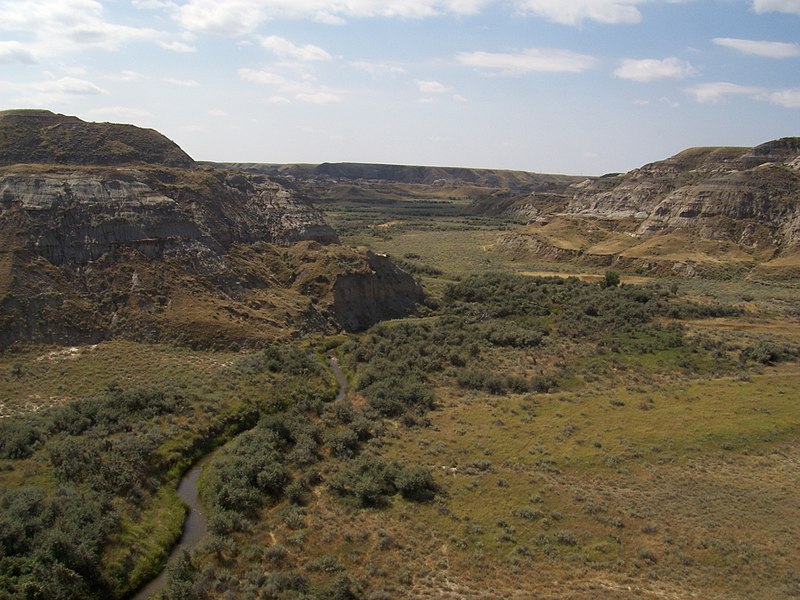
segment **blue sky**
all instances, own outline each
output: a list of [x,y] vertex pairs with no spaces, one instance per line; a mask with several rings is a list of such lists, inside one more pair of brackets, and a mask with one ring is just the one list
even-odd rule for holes
[[696,145],[753,145],[782,136],[800,135],[800,0],[0,0],[0,108],[41,107],[95,121],[127,122],[160,130],[199,160],[269,162],[351,161],[505,168],[578,174],[625,171]]

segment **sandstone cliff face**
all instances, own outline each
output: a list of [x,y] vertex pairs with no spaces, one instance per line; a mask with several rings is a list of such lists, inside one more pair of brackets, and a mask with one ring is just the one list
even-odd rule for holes
[[780,248],[789,247],[800,241],[793,228],[784,226],[800,213],[800,178],[793,166],[800,158],[800,138],[784,138],[752,148],[701,148],[687,150],[667,160],[651,164],[614,178],[590,182],[577,189],[564,213],[603,219],[635,219],[640,222],[632,233],[640,236],[668,229],[694,229],[703,239],[723,239],[745,244],[757,242],[747,233],[755,227],[766,227],[771,233],[773,243]]
[[13,111],[0,114],[0,349],[18,341],[65,344],[88,343],[115,336],[202,346],[242,347],[306,332],[364,328],[379,320],[412,311],[422,292],[412,278],[387,261],[338,246],[338,238],[319,212],[295,192],[262,175],[198,166],[173,143],[155,132],[128,126],[93,124],[43,111]]
[[134,168],[117,171],[99,171],[92,169],[65,171],[48,169],[17,167],[0,171],[0,212],[21,211],[28,219],[29,250],[55,264],[72,263],[83,264],[124,248],[138,251],[154,259],[167,251],[179,251],[181,246],[199,243],[216,252],[222,252],[233,243],[263,241],[283,245],[306,239],[335,244],[337,237],[318,212],[295,198],[286,190],[264,178],[247,179],[244,191],[230,185],[220,174],[210,171],[184,172],[177,170]]

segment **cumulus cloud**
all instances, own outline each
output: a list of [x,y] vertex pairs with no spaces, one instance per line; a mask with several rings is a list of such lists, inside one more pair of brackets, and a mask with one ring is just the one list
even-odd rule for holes
[[385,17],[415,19],[447,14],[465,15],[478,13],[481,8],[495,0],[364,0],[341,2],[332,2],[328,0],[188,0],[175,7],[175,17],[182,26],[193,31],[206,31],[235,36],[253,32],[266,21],[277,19],[306,19],[324,23],[341,24],[348,19],[359,18]]
[[37,61],[33,52],[29,50],[26,46],[16,41],[0,41],[0,64],[35,64]]
[[605,24],[628,24],[641,22],[642,16],[637,7],[644,0],[516,0],[515,3],[519,11],[525,14],[533,14],[561,24],[576,26],[581,24],[585,21],[593,21]]
[[731,48],[743,53],[748,54],[773,58],[786,58],[800,56],[800,44],[794,43],[749,40],[733,38],[715,38],[711,41],[718,45]]
[[314,45],[297,46],[288,40],[274,35],[260,39],[261,46],[280,57],[290,57],[304,62],[323,61],[331,60],[331,55],[323,49]]
[[624,59],[620,62],[620,66],[614,71],[615,77],[641,82],[650,82],[663,79],[669,79],[676,80],[683,79],[697,73],[696,69],[688,62],[679,59],[675,57],[670,57],[665,59]]
[[247,68],[239,69],[239,77],[245,81],[274,88],[278,91],[279,95],[273,96],[270,101],[277,103],[283,103],[287,100],[286,96],[290,96],[300,102],[316,104],[332,104],[342,102],[343,98],[340,92],[317,84],[314,77],[308,74],[304,75],[298,79],[292,79],[270,70],[259,70]]
[[777,12],[796,14],[800,15],[800,0],[753,0],[753,7],[756,13]]
[[531,48],[518,53],[463,52],[457,55],[457,59],[460,64],[478,68],[483,70],[499,72],[504,75],[516,76],[531,72],[545,72],[549,73],[562,72],[578,73],[586,70],[595,65],[597,61],[594,57],[565,50]]

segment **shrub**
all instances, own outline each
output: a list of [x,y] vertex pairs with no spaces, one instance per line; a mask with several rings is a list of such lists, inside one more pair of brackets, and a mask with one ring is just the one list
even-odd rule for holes
[[331,489],[340,495],[355,497],[362,506],[378,506],[384,504],[387,496],[393,495],[397,491],[395,480],[400,469],[396,462],[386,462],[375,457],[365,456],[354,460],[347,469],[333,477],[330,483]]
[[620,276],[618,272],[612,271],[606,271],[602,284],[602,287],[607,288],[616,287],[620,285]]
[[411,467],[401,471],[398,475],[396,481],[396,486],[401,495],[407,499],[422,502],[431,500],[436,494],[438,487],[430,471],[420,467]]
[[29,418],[23,419],[22,418],[12,419],[0,420],[0,458],[11,459],[17,459],[26,458],[30,456],[44,437],[42,432],[33,419]]
[[328,434],[326,443],[332,455],[341,458],[351,458],[358,452],[359,444],[359,437],[356,432],[348,428],[348,429],[333,431]]
[[741,356],[742,362],[751,361],[766,365],[770,365],[785,361],[794,360],[800,357],[800,348],[763,341],[753,346],[749,346],[741,350]]
[[577,546],[577,539],[575,535],[571,531],[565,530],[558,530],[556,533],[556,540],[558,543],[570,546]]

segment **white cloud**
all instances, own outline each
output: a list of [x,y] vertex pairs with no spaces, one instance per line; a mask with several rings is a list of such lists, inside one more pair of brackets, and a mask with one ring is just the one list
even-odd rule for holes
[[405,69],[399,66],[385,63],[374,62],[363,60],[355,61],[350,63],[351,66],[359,70],[364,71],[374,76],[390,75],[406,73]]
[[260,40],[261,45],[266,49],[281,57],[290,57],[304,62],[323,61],[331,60],[331,55],[323,49],[314,45],[297,46],[288,40],[278,36],[269,36]]
[[45,106],[64,102],[68,97],[98,95],[108,93],[103,89],[89,81],[71,77],[65,77],[58,79],[54,79],[37,82],[24,83],[4,81],[0,81],[0,90],[5,91],[7,96],[13,94],[12,101],[22,104],[28,104],[38,106]]
[[144,80],[146,78],[144,74],[135,71],[129,70],[123,70],[118,73],[112,74],[107,76],[107,78],[113,81],[122,82],[135,82]]
[[167,42],[160,42],[159,44],[162,48],[178,53],[190,53],[197,52],[197,48],[194,46],[185,42],[175,40]]
[[62,63],[60,66],[61,70],[69,75],[76,76],[86,76],[88,72],[86,68],[79,65],[70,65]]
[[620,66],[614,71],[615,77],[642,82],[650,82],[663,79],[670,79],[674,80],[683,79],[697,73],[696,69],[688,62],[679,59],[675,57],[670,57],[665,59],[624,59],[620,62]]
[[800,15],[800,0],[753,0],[753,7],[756,13],[777,12],[791,13]]
[[168,0],[132,0],[133,6],[140,9],[158,9],[175,8],[175,2]]
[[531,48],[519,53],[513,53],[465,52],[458,54],[457,59],[461,64],[487,70],[498,71],[505,75],[519,75],[530,72],[566,72],[577,73],[587,70],[596,64],[597,60],[589,55],[575,53],[570,51],[554,49],[541,49]]
[[697,102],[713,104],[720,102],[727,96],[737,95],[789,108],[800,108],[800,88],[778,89],[771,89],[755,86],[745,86],[727,82],[717,82],[693,86],[683,90],[694,98]]
[[102,2],[95,0],[0,0],[0,31],[22,32],[32,38],[31,46],[36,55],[51,56],[59,56],[65,52],[88,49],[117,50],[131,42],[150,42],[169,41],[170,34],[145,27],[131,27],[110,22],[105,18]]
[[763,88],[751,86],[744,86],[727,82],[716,82],[696,85],[685,89],[684,91],[693,97],[698,103],[717,103],[724,99],[725,96],[734,95],[741,95],[755,97],[761,96],[766,92]]
[[276,88],[280,95],[270,98],[275,103],[284,103],[288,95],[301,102],[316,104],[331,104],[341,102],[343,98],[341,92],[317,84],[313,76],[307,73],[298,79],[291,79],[273,71],[242,68],[238,71],[241,79],[249,82]]
[[190,79],[166,78],[164,78],[163,81],[170,84],[185,87],[199,87],[200,83],[194,80]]
[[296,94],[296,99],[302,102],[316,104],[333,104],[342,102],[343,98],[339,95],[334,93],[322,91],[315,91],[317,92],[303,93]]
[[640,22],[642,17],[636,6],[640,4],[645,0],[514,0],[518,10],[524,14],[534,14],[561,24],[577,26],[587,20],[605,24],[628,24]]
[[103,94],[107,92],[91,82],[71,77],[65,77],[60,79],[51,81],[47,81],[31,85],[32,89],[46,92],[51,91],[74,95],[88,95]]
[[0,41],[0,64],[35,64],[37,61],[33,52],[22,44],[16,41]]
[[712,40],[715,44],[735,49],[742,53],[774,58],[784,58],[800,56],[800,44],[794,43],[749,40],[733,38],[715,38]]
[[207,111],[207,115],[214,117],[220,118],[224,118],[229,116],[229,113],[227,111],[220,109],[211,109]]
[[286,78],[276,73],[270,71],[249,69],[250,68],[243,68],[239,70],[240,78],[246,81],[263,85],[269,85],[277,87],[287,87],[290,81]]
[[415,80],[418,89],[421,93],[428,94],[441,94],[450,92],[453,89],[437,81]]
[[340,25],[348,19],[381,17],[415,19],[447,14],[465,15],[475,14],[484,6],[496,0],[339,0],[335,2],[328,0],[188,0],[176,7],[175,17],[182,26],[193,31],[207,31],[229,35],[241,35],[255,31],[264,22],[276,19],[300,19]]
[[767,95],[767,100],[774,104],[780,105],[789,108],[800,108],[800,88],[794,88],[790,89],[780,90],[769,92]]

